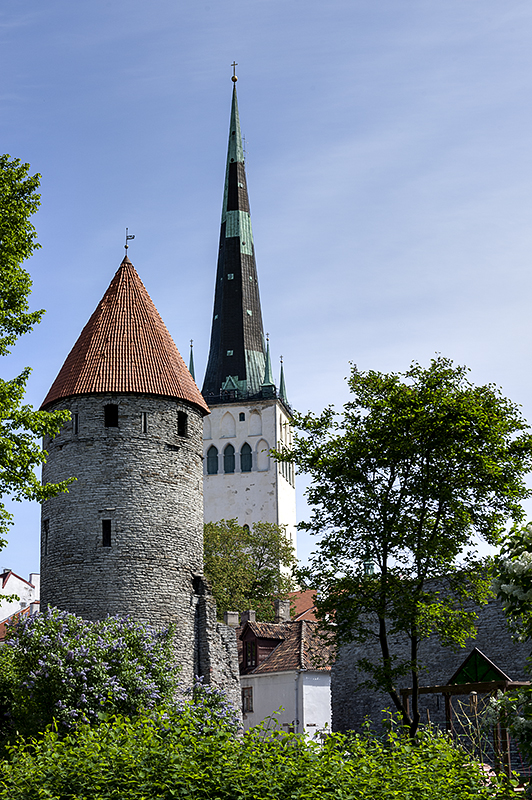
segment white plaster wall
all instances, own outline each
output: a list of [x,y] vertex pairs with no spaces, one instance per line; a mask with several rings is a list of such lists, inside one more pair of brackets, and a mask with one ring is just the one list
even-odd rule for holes
[[0,603],[0,621],[3,621],[22,608],[26,608],[33,602],[39,599],[39,589],[40,575],[35,573],[30,574],[30,582],[26,581],[15,574],[11,573],[2,592],[3,595],[10,595],[15,594],[21,599],[12,601],[2,600]]
[[296,718],[296,671],[258,675],[240,675],[242,688],[251,686],[253,690],[253,712],[249,712],[243,715],[244,719],[244,726],[246,730],[258,724],[267,718],[275,714],[275,721],[271,722],[272,727],[279,727],[286,731],[293,725]]
[[312,737],[318,732],[326,728],[330,729],[331,717],[330,674],[325,672],[303,671],[288,671],[275,673],[258,675],[241,675],[241,687],[253,687],[253,712],[244,713],[244,726],[246,730],[274,715],[277,721],[270,724],[286,731],[294,724],[296,732],[304,732]]
[[312,737],[316,732],[326,729],[331,730],[331,704],[330,681],[330,672],[309,672],[302,673],[303,708],[304,712],[302,724],[306,733]]
[[[237,519],[240,525],[263,521],[286,526],[287,533],[296,549],[296,521],[295,488],[281,473],[281,466],[265,454],[267,449],[278,447],[281,441],[280,436],[283,431],[288,446],[288,417],[281,404],[274,399],[247,403],[236,403],[212,406],[211,415],[204,420],[204,518],[206,522],[215,522],[221,519]],[[252,472],[241,472],[239,453],[244,442],[252,447]],[[235,447],[235,473],[224,474],[223,452],[228,443]],[[218,448],[218,474],[212,475],[207,474],[207,452],[213,443]],[[230,424],[227,414],[231,414],[235,425]],[[242,412],[246,418],[241,422],[239,417]]]

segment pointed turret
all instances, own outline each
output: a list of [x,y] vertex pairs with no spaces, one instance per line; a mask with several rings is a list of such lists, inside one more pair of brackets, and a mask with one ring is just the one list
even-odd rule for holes
[[288,408],[288,401],[287,397],[285,381],[283,359],[281,355],[280,364],[280,375],[279,394],[279,398]]
[[98,394],[111,392],[156,395],[184,400],[196,406],[205,414],[208,409],[170,335],[132,263],[126,255],[107,290],[65,361],[43,403],[43,409],[60,399],[72,396]]
[[236,75],[234,80],[219,250],[209,357],[202,393],[209,404],[249,398],[260,395],[265,372],[264,336],[244,161],[236,91]]
[[261,387],[261,393],[263,397],[271,397],[275,395],[275,387],[271,363],[269,339],[268,337],[267,342],[266,360],[264,376]]
[[193,346],[193,340],[191,340],[190,343],[189,369],[189,371],[193,379],[195,380],[195,369],[194,365]]

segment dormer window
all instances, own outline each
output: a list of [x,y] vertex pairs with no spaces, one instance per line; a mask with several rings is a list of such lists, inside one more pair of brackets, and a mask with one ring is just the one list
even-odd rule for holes
[[244,643],[244,661],[246,668],[251,668],[256,667],[257,663],[257,645],[256,641],[248,641]]

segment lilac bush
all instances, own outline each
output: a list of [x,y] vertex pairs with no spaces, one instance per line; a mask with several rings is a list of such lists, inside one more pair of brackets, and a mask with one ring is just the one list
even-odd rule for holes
[[172,638],[170,631],[161,631],[128,618],[109,617],[94,623],[55,608],[24,620],[11,627],[5,644],[0,651],[0,708],[4,718],[2,728],[8,732],[18,732],[25,736],[39,733],[54,720],[59,731],[70,731],[80,724],[97,723],[110,714],[133,715],[141,710],[153,708],[171,696],[175,686],[176,669],[173,665]]

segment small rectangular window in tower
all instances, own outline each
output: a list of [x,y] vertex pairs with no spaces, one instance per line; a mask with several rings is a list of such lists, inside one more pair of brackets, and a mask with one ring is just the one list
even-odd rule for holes
[[111,547],[111,520],[107,519],[102,519],[102,547]]
[[73,427],[73,433],[74,435],[78,435],[79,431],[79,414],[77,413],[73,413],[72,417]]
[[49,519],[45,519],[43,522],[43,551],[45,557],[48,553],[48,547],[49,525]]
[[187,414],[183,411],[178,411],[178,436],[182,437],[186,437],[187,435],[188,419]]
[[227,278],[229,280],[233,280],[234,278],[234,273],[228,273]]
[[245,414],[244,412],[240,412],[239,415],[239,421],[241,422],[245,421]]
[[253,712],[253,687],[243,687],[242,690],[242,712],[245,713]]
[[108,404],[104,406],[104,423],[105,427],[118,427],[118,405],[114,404]]
[[141,412],[141,430],[144,434],[148,432],[148,416],[147,412]]

